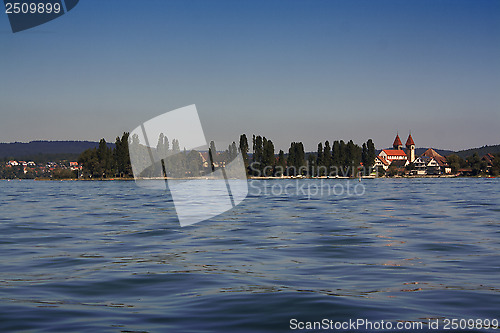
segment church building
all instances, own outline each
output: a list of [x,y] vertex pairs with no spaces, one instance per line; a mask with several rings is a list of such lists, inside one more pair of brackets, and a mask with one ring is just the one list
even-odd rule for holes
[[382,149],[382,150],[375,159],[375,166],[379,166],[387,170],[390,165],[394,165],[398,167],[404,167],[411,163],[411,162],[415,161],[415,143],[411,136],[411,132],[408,136],[408,139],[406,139],[406,149],[403,149],[403,143],[402,143],[398,133],[392,145],[392,149]]
[[383,149],[375,159],[375,167],[381,167],[386,171],[390,166],[394,166],[399,169],[405,168],[408,164],[413,163],[413,167],[410,174],[419,175],[438,175],[451,173],[451,169],[447,163],[446,158],[437,153],[434,149],[430,148],[425,151],[420,157],[416,157],[415,152],[415,144],[410,132],[406,141],[404,149],[398,133],[393,144],[393,149]]
[[412,137],[410,132],[405,145],[406,151],[403,147],[402,142],[398,133],[395,139],[393,145],[393,149],[383,149],[376,158],[375,166],[379,166],[387,169],[390,165],[394,165],[398,167],[403,167],[407,165],[415,160],[415,144]]

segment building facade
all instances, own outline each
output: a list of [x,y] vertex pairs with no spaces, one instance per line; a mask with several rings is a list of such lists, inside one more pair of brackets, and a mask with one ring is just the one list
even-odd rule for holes
[[412,164],[411,173],[417,175],[438,175],[447,173],[451,173],[451,169],[448,164],[445,157],[442,156],[431,148],[427,149],[421,156],[416,157],[415,147],[415,143],[410,133],[406,141],[404,149],[398,133],[393,143],[393,149],[383,149],[375,159],[374,167],[381,167],[385,170],[392,166],[400,170],[405,169],[411,162]]

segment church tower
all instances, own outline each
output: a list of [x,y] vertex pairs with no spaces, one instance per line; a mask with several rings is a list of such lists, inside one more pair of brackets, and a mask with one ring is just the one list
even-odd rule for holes
[[411,135],[411,133],[410,133],[406,142],[406,151],[407,157],[409,162],[413,162],[415,159],[415,144]]
[[399,136],[398,133],[395,139],[393,144],[393,148],[396,150],[403,150],[403,146]]

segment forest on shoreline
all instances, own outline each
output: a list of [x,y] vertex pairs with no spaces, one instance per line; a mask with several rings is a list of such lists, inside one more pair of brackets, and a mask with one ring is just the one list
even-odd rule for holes
[[[196,177],[203,176],[225,165],[241,153],[248,177],[270,177],[293,176],[311,177],[336,176],[350,177],[370,174],[377,154],[374,142],[370,139],[359,145],[350,140],[346,142],[342,140],[319,142],[315,152],[306,152],[302,142],[291,142],[288,151],[276,150],[272,141],[263,136],[253,134],[251,141],[242,133],[238,143],[233,142],[223,151],[212,142],[206,151],[189,151],[181,150],[181,144],[175,139],[170,140],[166,136],[160,135],[157,145],[151,149],[169,155],[176,155],[173,167],[166,168],[183,170],[181,177]],[[129,149],[135,138],[129,137],[129,133],[123,133],[122,137],[117,137],[113,145],[101,139],[97,147],[87,149],[80,154],[77,160],[81,170],[70,169],[62,163],[43,173],[33,171],[25,168],[0,166],[0,179],[29,179],[36,178],[59,179],[129,179],[134,177],[131,164]],[[469,176],[497,176],[500,172],[500,153],[494,155],[493,165],[489,165],[476,153],[464,159],[456,154],[447,155],[446,159],[453,173],[465,168],[470,171]],[[393,176],[404,175],[404,170],[379,170],[376,176]]]
[[[377,154],[374,142],[370,139],[359,145],[350,140],[346,142],[342,140],[319,142],[315,152],[306,152],[302,142],[291,142],[287,152],[280,150],[276,151],[272,140],[260,135],[253,135],[250,141],[245,134],[241,134],[238,143],[234,142],[224,150],[216,149],[212,140],[207,151],[183,151],[178,141],[173,139],[171,144],[166,136],[161,135],[156,146],[156,151],[173,152],[177,157],[176,165],[186,165],[186,177],[195,177],[204,175],[228,163],[236,157],[237,153],[241,153],[244,162],[248,177],[265,177],[298,176],[308,177],[339,176],[350,177],[370,174]],[[121,138],[117,137],[115,143],[115,148],[110,148],[102,138],[98,148],[87,150],[80,155],[79,162],[82,166],[82,178],[106,179],[113,178],[133,178],[128,143],[133,141],[126,132]],[[447,155],[447,160],[454,174],[461,169],[468,168],[470,176],[490,175],[497,176],[500,172],[500,155],[496,158],[492,168],[476,153],[464,159],[456,154]],[[386,171],[379,169],[377,176],[393,176],[404,175],[404,171],[390,169]],[[197,166],[191,170],[189,166]]]

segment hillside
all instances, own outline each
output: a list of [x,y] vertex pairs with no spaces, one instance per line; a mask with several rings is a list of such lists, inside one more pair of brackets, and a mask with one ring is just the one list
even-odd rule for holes
[[[443,156],[445,156],[456,153],[454,151],[450,150],[439,149],[433,148],[437,153]],[[428,148],[416,148],[415,151],[415,155],[417,156],[421,156]]]
[[[17,142],[13,143],[0,143],[0,159],[22,159],[33,160],[48,159],[52,160],[61,159],[77,159],[78,155],[87,149],[97,147],[99,143],[88,141],[33,141],[26,143]],[[437,149],[433,149],[443,156],[455,154],[463,158],[470,156],[477,152],[480,157],[488,153],[496,154],[500,152],[500,143],[499,145],[485,146],[478,148],[473,148],[456,152],[451,150]],[[429,148],[416,148],[416,157],[422,154]],[[114,148],[114,143],[108,143],[108,147]],[[250,158],[253,154],[249,153]],[[380,150],[375,151],[378,154]]]
[[495,154],[500,153],[500,143],[499,145],[495,145],[489,146],[488,145],[478,148],[473,148],[456,152],[455,154],[463,158],[465,158],[471,156],[475,153],[476,153],[481,157],[488,153]]
[[[82,141],[32,141],[28,143],[14,142],[16,143],[0,143],[0,159],[4,159],[8,158],[15,159],[26,159],[30,156],[32,158],[41,155],[47,155],[55,157],[58,156],[77,156],[87,149],[96,147],[100,144],[98,142]],[[108,147],[114,147],[114,144],[108,143]]]

